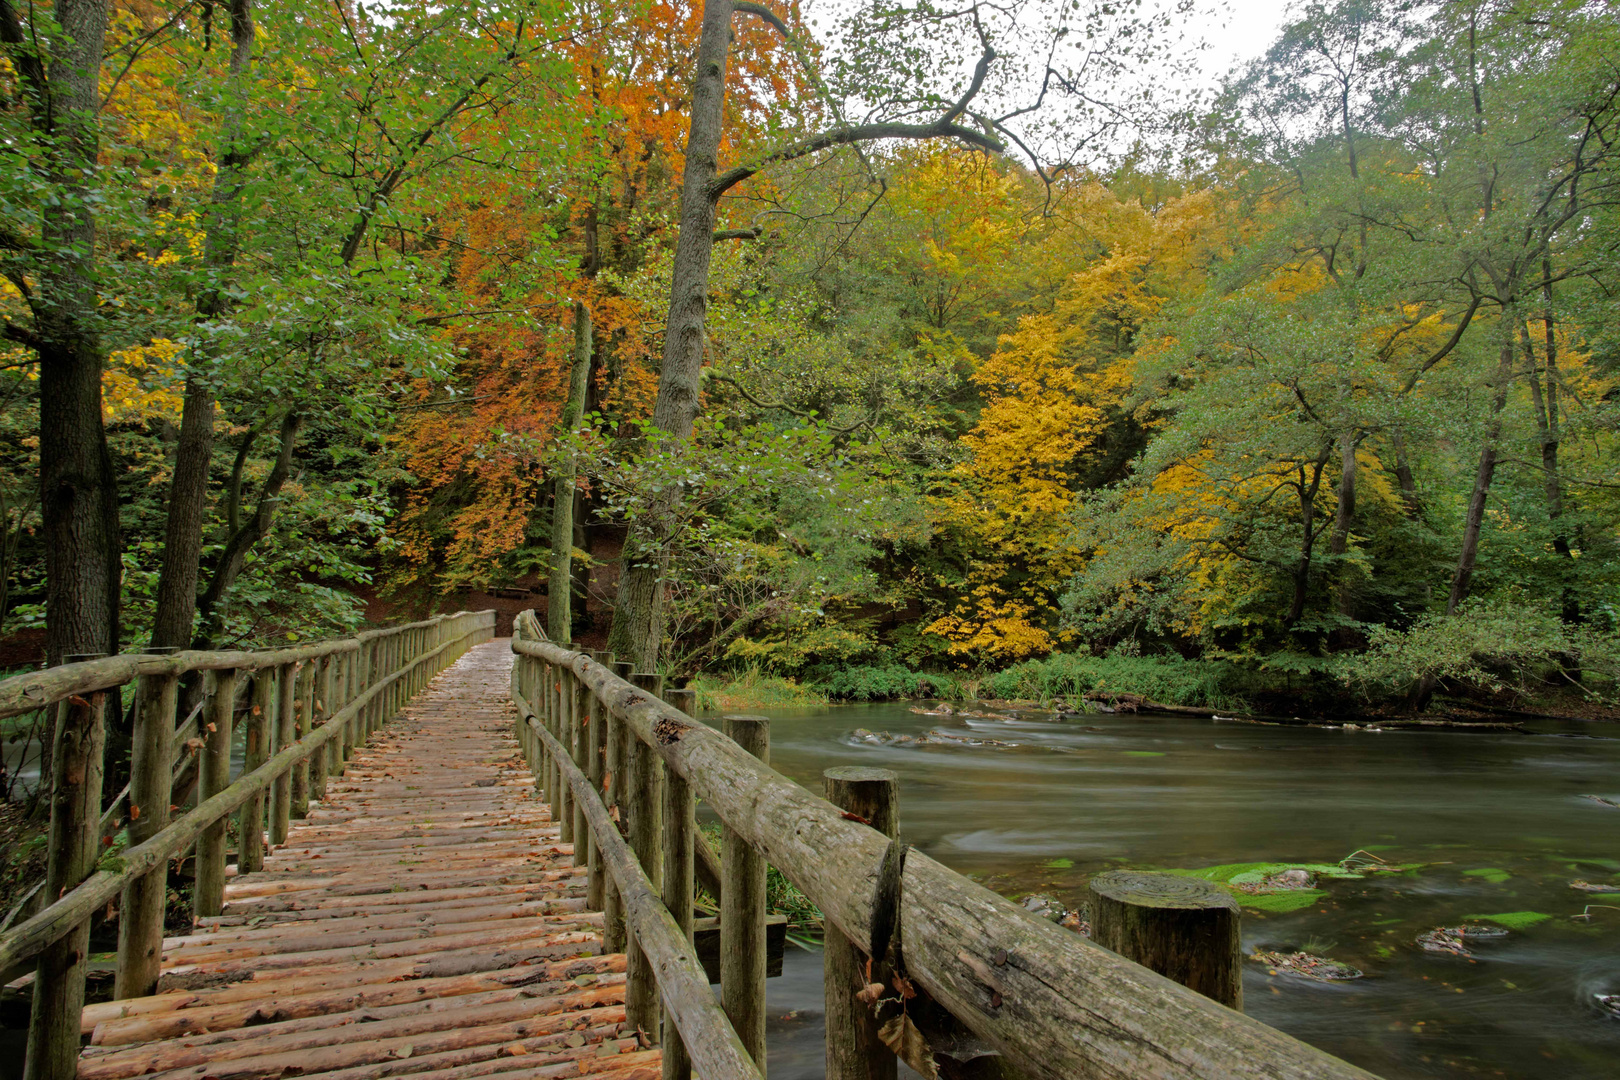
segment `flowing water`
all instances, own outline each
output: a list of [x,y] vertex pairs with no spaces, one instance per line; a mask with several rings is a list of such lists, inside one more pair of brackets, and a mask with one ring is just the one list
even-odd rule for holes
[[[1194,868],[1245,862],[1335,863],[1361,848],[1391,863],[1423,865],[1400,874],[1319,883],[1326,896],[1288,914],[1244,911],[1244,951],[1306,949],[1363,970],[1363,979],[1322,984],[1246,962],[1247,1013],[1387,1078],[1500,1076],[1590,1080],[1620,1076],[1620,1016],[1607,1011],[1598,995],[1620,995],[1620,897],[1576,891],[1570,880],[1620,884],[1620,810],[1585,796],[1620,800],[1620,725],[1547,725],[1526,734],[1280,728],[1167,716],[924,716],[898,704],[774,714],[771,764],[818,792],[822,769],[838,765],[890,767],[900,775],[902,835],[929,855],[1011,897],[1040,892],[1081,908],[1090,875],[1109,868]],[[785,977],[772,981],[772,1080],[821,1076],[819,957],[790,949]],[[1415,941],[1425,931],[1503,912],[1547,915],[1502,937],[1468,942],[1471,957],[1425,952]],[[852,734],[856,729],[1009,744],[870,742]]]

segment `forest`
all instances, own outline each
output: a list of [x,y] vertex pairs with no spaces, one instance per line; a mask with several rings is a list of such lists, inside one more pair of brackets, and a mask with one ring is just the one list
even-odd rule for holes
[[865,0],[824,8],[727,0],[388,0],[66,0],[0,3],[0,615],[9,670],[120,652],[310,641],[388,618],[484,606],[492,596],[547,610],[551,637],[608,648],[681,684],[790,699],[1132,695],[1175,705],[1305,711],[1433,709],[1443,701],[1591,713],[1620,698],[1620,19],[1611,0],[1327,0],[1298,4],[1260,58],[1203,85],[1177,9],[1124,2]]

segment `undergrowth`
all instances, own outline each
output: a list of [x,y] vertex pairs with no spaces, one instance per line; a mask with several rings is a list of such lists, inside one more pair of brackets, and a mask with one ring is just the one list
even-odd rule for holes
[[874,701],[902,698],[936,698],[954,701],[984,699],[1025,700],[1047,703],[1057,699],[1073,701],[1091,693],[1129,693],[1160,703],[1213,708],[1235,708],[1241,705],[1243,673],[1236,665],[1220,660],[1190,660],[1177,656],[1095,656],[1080,654],[1058,654],[1045,659],[1028,661],[995,673],[982,674],[917,672],[897,664],[815,669],[807,672],[807,682],[833,700]]
[[696,691],[696,706],[702,712],[729,712],[788,707],[812,707],[826,705],[829,697],[821,689],[802,684],[791,678],[766,673],[756,666],[728,677],[716,674],[698,676],[689,686]]
[[[818,907],[774,866],[767,865],[766,904],[769,912],[786,916],[788,921],[787,936],[793,943],[806,948],[820,945],[824,927],[822,914]],[[718,822],[705,822],[698,828],[705,840],[718,855],[721,849],[721,832]],[[718,907],[713,898],[701,887],[698,891],[698,904],[712,911]]]

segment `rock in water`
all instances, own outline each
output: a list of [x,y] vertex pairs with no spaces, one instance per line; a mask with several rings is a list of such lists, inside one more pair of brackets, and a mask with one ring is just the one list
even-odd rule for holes
[[1250,958],[1266,966],[1272,974],[1287,973],[1317,981],[1338,981],[1363,978],[1363,972],[1340,962],[1303,952],[1296,952],[1288,954],[1258,950]]

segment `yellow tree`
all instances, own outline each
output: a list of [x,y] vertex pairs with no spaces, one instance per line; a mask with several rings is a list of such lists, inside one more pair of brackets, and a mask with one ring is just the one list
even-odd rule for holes
[[1100,184],[1084,183],[1066,192],[1061,215],[1073,228],[1065,238],[1073,268],[1049,313],[1026,316],[973,375],[985,398],[977,426],[962,440],[970,456],[953,470],[945,491],[935,499],[939,525],[960,567],[955,606],[930,624],[929,631],[948,639],[950,652],[1004,661],[1047,652],[1058,643],[1058,596],[1079,567],[1081,554],[1071,538],[1075,500],[1086,474],[1137,444],[1125,399],[1133,383],[1133,360],[1137,331],[1170,297],[1189,294],[1201,284],[1204,257],[1219,235],[1212,225],[1216,200],[1207,191],[1176,197],[1156,209],[1118,198]]

